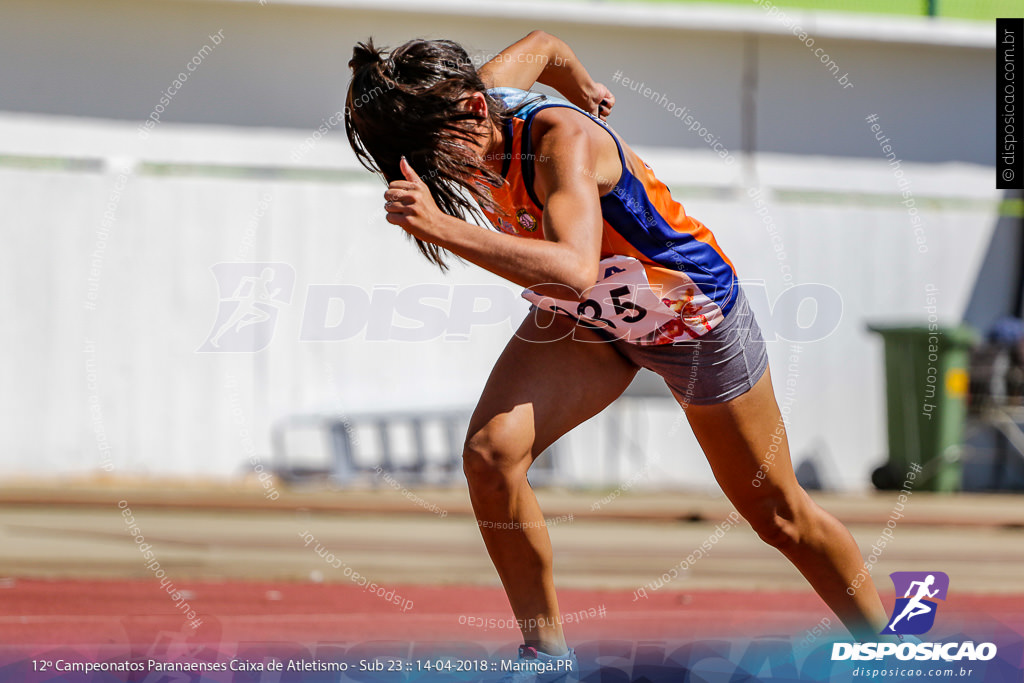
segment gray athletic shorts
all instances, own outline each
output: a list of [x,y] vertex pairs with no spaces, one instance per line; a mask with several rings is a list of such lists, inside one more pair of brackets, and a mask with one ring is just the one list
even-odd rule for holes
[[645,346],[608,338],[618,352],[639,367],[646,368],[660,375],[680,399],[683,405],[706,405],[726,402],[750,390],[769,366],[765,342],[742,288],[738,286],[735,303],[723,322],[700,338],[665,345]]

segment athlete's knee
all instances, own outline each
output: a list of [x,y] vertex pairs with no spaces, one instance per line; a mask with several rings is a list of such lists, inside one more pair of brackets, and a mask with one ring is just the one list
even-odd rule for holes
[[512,416],[502,415],[494,418],[483,427],[468,435],[463,450],[463,468],[470,485],[504,485],[511,480],[525,474],[524,465],[529,456],[531,443],[526,442],[521,435],[522,431]]
[[744,516],[761,539],[769,545],[781,550],[807,543],[817,534],[818,523],[814,507],[800,489],[800,494],[786,494],[780,491],[762,497],[742,511]]

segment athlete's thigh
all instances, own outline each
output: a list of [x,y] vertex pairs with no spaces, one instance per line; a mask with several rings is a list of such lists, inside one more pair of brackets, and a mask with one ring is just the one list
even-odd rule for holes
[[493,368],[471,420],[469,430],[470,444],[474,438],[500,439],[504,450],[512,457],[529,455],[531,460],[569,430],[598,413],[618,397],[629,384],[639,368],[593,332],[577,326],[569,317],[541,311],[529,315],[509,342]]
[[692,405],[686,408],[687,419],[708,460],[714,474],[726,495],[740,508],[743,501],[753,503],[760,499],[798,494],[799,488],[791,462],[785,426],[772,389],[770,371],[766,370],[756,384],[747,392],[728,402],[711,405]]

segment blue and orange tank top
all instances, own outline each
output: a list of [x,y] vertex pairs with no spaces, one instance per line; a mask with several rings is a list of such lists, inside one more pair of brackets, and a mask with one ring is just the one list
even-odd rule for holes
[[[487,92],[514,114],[507,120],[502,173],[503,187],[489,187],[495,207],[483,212],[497,230],[523,238],[544,239],[542,220],[543,206],[535,192],[531,127],[536,114],[550,107],[566,107],[577,110],[608,131],[617,146],[623,173],[612,190],[600,198],[603,220],[601,255],[605,276],[620,271],[626,262],[636,264],[641,280],[644,275],[656,297],[652,308],[659,307],[658,315],[648,317],[642,333],[623,338],[640,345],[659,345],[700,337],[722,322],[735,302],[738,285],[734,267],[706,226],[688,214],[646,163],[635,174],[630,171],[621,141],[604,122],[562,99],[511,88],[494,88]],[[636,312],[625,310],[626,322],[637,317]],[[577,311],[555,309],[573,316]],[[533,300],[528,289],[523,296]],[[614,326],[610,319],[597,318]]]

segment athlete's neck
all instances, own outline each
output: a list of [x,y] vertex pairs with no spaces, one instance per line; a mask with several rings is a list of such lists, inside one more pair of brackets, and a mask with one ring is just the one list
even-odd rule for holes
[[506,143],[504,127],[496,126],[490,121],[488,138],[489,142],[484,150],[483,159],[486,167],[499,175],[502,171],[504,159],[504,152]]

